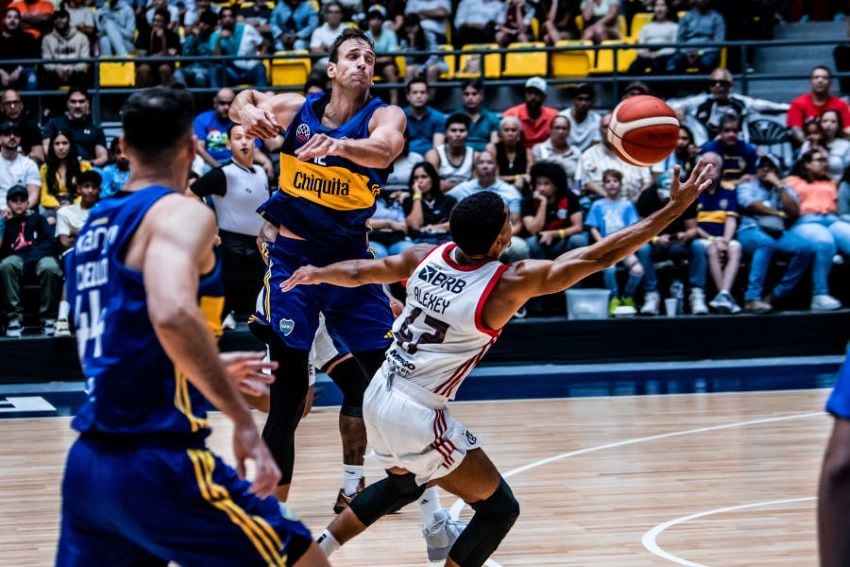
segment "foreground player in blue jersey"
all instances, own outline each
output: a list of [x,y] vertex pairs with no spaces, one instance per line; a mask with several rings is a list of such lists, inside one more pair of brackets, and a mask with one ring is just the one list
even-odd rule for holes
[[343,440],[343,485],[334,508],[339,513],[361,485],[366,438],[362,417],[362,398],[369,379],[381,364],[390,339],[392,320],[389,303],[380,286],[365,286],[356,290],[329,285],[282,295],[278,288],[300,265],[326,265],[339,260],[368,258],[367,222],[374,212],[376,198],[386,180],[390,166],[403,149],[406,121],[402,110],[370,96],[375,60],[374,45],[362,31],[347,28],[336,40],[330,52],[327,73],[332,86],[330,94],[303,96],[289,93],[271,96],[253,90],[241,91],[230,108],[230,117],[252,134],[265,139],[286,131],[280,155],[279,190],[258,211],[273,226],[274,240],[268,239],[269,255],[267,321],[280,339],[273,350],[283,373],[271,388],[271,408],[263,434],[283,473],[276,495],[283,501],[287,498],[293,467],[293,439],[307,386],[308,354],[317,329],[320,312],[324,314],[328,333],[354,357],[336,368],[332,377],[344,393],[339,425]]
[[[131,176],[123,192],[94,208],[76,243],[68,264],[68,300],[73,308],[81,359],[90,396],[71,424],[81,434],[69,451],[63,483],[62,520],[57,566],[167,565],[171,560],[183,566],[327,565],[327,561],[310,539],[309,531],[271,496],[280,474],[257,430],[247,406],[221,360],[204,312],[219,318],[223,301],[220,266],[212,248],[217,228],[212,213],[200,203],[182,195],[194,153],[192,95],[185,91],[157,88],[133,94],[123,106],[121,150],[129,157]],[[233,448],[239,474],[204,447],[209,428],[204,409],[208,402],[222,411],[234,423]],[[255,462],[254,483],[244,480],[246,459]]]
[[835,419],[833,431],[827,447],[823,462],[818,493],[818,527],[820,562],[821,567],[850,567],[850,353],[848,353],[835,386],[827,402],[826,409]]

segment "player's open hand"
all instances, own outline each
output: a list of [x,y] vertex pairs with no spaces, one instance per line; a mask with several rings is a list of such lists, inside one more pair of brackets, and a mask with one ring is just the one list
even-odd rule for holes
[[247,104],[239,110],[239,121],[245,129],[247,133],[261,139],[270,139],[276,137],[280,131],[280,127],[272,113],[250,104]]
[[682,207],[686,207],[693,203],[702,191],[706,190],[714,181],[712,173],[714,168],[713,164],[705,162],[701,159],[696,165],[688,178],[685,182],[680,182],[680,176],[681,168],[678,164],[674,167],[673,178],[670,190],[671,204],[674,203]]
[[280,291],[287,292],[299,285],[314,285],[323,283],[319,276],[320,272],[320,269],[310,265],[306,265],[299,268],[285,281],[280,284]]
[[294,151],[300,161],[308,161],[318,157],[322,157],[338,155],[342,144],[341,140],[335,139],[323,134],[315,134],[303,145]]
[[262,396],[270,394],[268,385],[274,382],[275,376],[269,373],[278,367],[277,361],[264,361],[266,353],[261,351],[251,352],[239,352],[220,353],[220,359],[239,390],[243,393],[252,396]]
[[262,439],[250,415],[247,420],[235,423],[233,441],[234,454],[240,478],[245,479],[246,475],[246,460],[252,460],[255,464],[255,477],[251,486],[250,491],[262,499],[271,495],[281,477],[281,473],[265,443]]

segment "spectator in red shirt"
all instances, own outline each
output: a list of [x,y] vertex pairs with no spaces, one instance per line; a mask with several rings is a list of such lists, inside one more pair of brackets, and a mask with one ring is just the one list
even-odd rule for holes
[[555,108],[543,106],[546,96],[547,84],[546,80],[540,77],[532,77],[525,82],[525,102],[505,110],[502,116],[514,116],[519,119],[523,127],[525,148],[530,149],[536,144],[544,141],[549,138],[551,120],[559,113]]
[[850,134],[850,106],[839,98],[830,94],[831,80],[831,72],[829,68],[824,66],[817,66],[812,69],[810,77],[811,91],[796,98],[792,102],[787,114],[787,126],[793,129],[794,136],[801,145],[805,140],[803,129],[805,122],[811,119],[818,118],[827,110],[837,110],[845,126],[844,130],[845,134]]

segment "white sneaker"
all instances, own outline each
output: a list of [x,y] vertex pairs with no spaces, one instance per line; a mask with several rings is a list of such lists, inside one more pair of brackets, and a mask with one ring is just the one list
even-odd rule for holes
[[17,319],[13,319],[8,322],[6,332],[6,336],[12,338],[17,338],[22,336],[23,329],[21,321]]
[[440,509],[434,515],[432,524],[422,529],[423,536],[426,541],[428,559],[432,562],[443,561],[447,558],[450,550],[454,543],[462,532],[466,527],[468,523],[452,520],[449,511],[445,509]]
[[222,322],[222,330],[232,330],[236,329],[237,323],[234,316],[233,312],[230,312]]
[[692,288],[689,297],[689,301],[691,314],[696,315],[703,315],[708,314],[709,310],[705,302],[705,295],[703,290],[699,288]]
[[812,311],[828,311],[840,309],[842,306],[841,302],[828,294],[820,294],[812,297],[812,301],[810,307]]
[[54,336],[55,332],[55,328],[56,322],[54,319],[46,319],[42,321],[42,334],[45,336]]
[[70,327],[67,319],[60,319],[56,321],[55,328],[55,337],[70,337],[71,335]]
[[644,301],[640,311],[640,315],[655,316],[659,314],[660,296],[658,292],[647,292],[644,296]]

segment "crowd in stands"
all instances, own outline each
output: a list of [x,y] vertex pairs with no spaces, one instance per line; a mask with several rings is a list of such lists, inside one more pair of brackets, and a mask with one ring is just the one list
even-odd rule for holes
[[[646,316],[660,315],[662,294],[657,267],[672,265],[686,282],[685,310],[692,314],[770,312],[811,273],[811,296],[807,301],[812,310],[833,310],[842,307],[829,288],[829,273],[850,251],[850,106],[833,93],[830,69],[817,66],[810,75],[810,90],[786,104],[735,94],[732,76],[710,49],[652,51],[651,44],[700,37],[707,41],[722,39],[724,20],[705,0],[694,0],[674,30],[669,16],[685,6],[658,1],[640,6],[653,12],[637,62],[655,73],[695,64],[708,78],[704,93],[667,101],[681,118],[679,144],[666,160],[650,168],[628,165],[614,153],[604,134],[612,116],[598,106],[595,86],[584,82],[570,90],[571,102],[565,109],[547,105],[550,89],[545,77],[531,77],[524,83],[523,102],[498,113],[489,108],[482,80],[469,78],[461,83],[461,106],[446,113],[433,106],[433,87],[445,61],[436,56],[407,55],[406,75],[400,75],[393,57],[378,58],[376,70],[390,81],[406,79],[404,90],[380,92],[404,107],[407,120],[406,142],[371,218],[371,244],[378,257],[399,252],[415,244],[448,241],[448,218],[456,202],[477,191],[495,191],[509,207],[514,238],[503,259],[550,258],[596,241],[660,209],[668,199],[677,166],[685,177],[699,158],[714,163],[714,183],[691,209],[636,253],[604,273],[603,283],[612,292],[611,313],[628,307]],[[360,23],[376,44],[419,51],[447,42],[499,42],[520,40],[528,34],[532,15],[546,18],[538,30],[551,41],[574,36],[569,2],[544,5],[521,1],[463,0],[454,8],[448,0],[428,0],[392,3],[327,2],[318,8],[311,1],[283,0],[274,6],[215,5],[206,0],[128,5],[125,0],[109,0],[93,10],[77,0],[55,10],[49,0],[20,0],[6,10],[0,40],[0,58],[27,56],[24,47],[48,60],[46,46],[61,43],[65,59],[91,54],[232,55],[245,57],[278,49],[307,49],[326,52],[346,20]],[[0,66],[3,86],[0,122],[0,213],[4,222],[0,247],[0,304],[9,337],[22,334],[22,284],[40,288],[39,316],[45,333],[67,332],[67,305],[60,308],[61,254],[69,249],[91,206],[118,193],[131,172],[116,138],[109,141],[93,117],[87,89],[76,85],[88,69],[57,63],[33,68]],[[240,279],[258,259],[244,260],[259,227],[253,211],[275,186],[277,151],[283,139],[256,140],[231,123],[227,115],[236,93],[228,85],[267,85],[266,66],[254,59],[237,59],[218,65],[199,60],[178,66],[165,58],[161,64],[143,63],[136,67],[137,85],[175,83],[217,87],[212,103],[195,117],[197,153],[189,190],[213,204],[221,222],[223,254],[231,254],[229,290],[250,287]],[[786,113],[791,158],[751,144],[752,117],[759,113]],[[586,39],[613,37],[610,17],[627,8],[613,0],[586,0],[577,8]],[[43,120],[27,110],[22,94],[46,80],[69,85],[63,110]],[[254,295],[231,291],[227,310],[244,317]],[[649,86],[637,81],[626,86],[623,97],[650,93]],[[307,93],[323,92],[324,81],[312,79],[304,86]],[[768,272],[780,269],[779,283],[768,285]]]

